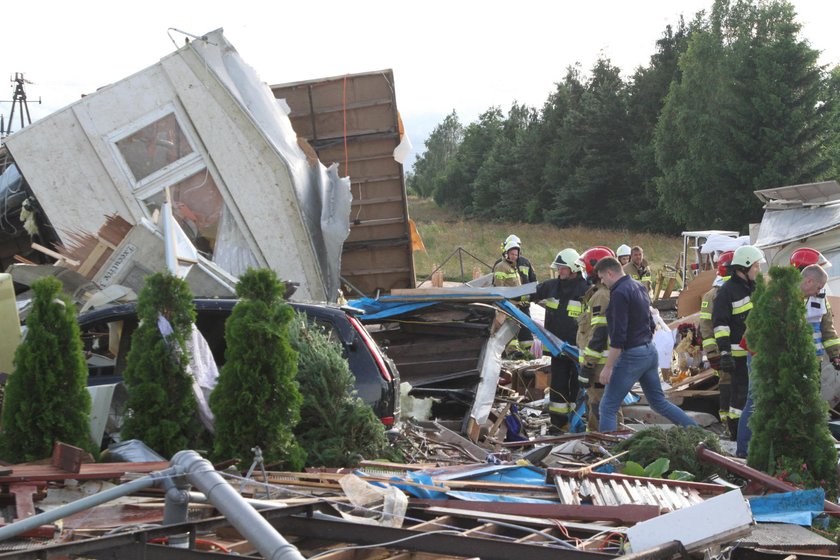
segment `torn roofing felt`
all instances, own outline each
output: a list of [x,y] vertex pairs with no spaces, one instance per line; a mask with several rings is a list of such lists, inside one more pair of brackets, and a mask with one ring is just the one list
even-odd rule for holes
[[314,159],[307,159],[288,118],[254,70],[245,63],[219,29],[179,49],[156,64],[97,91],[8,137],[5,143],[26,180],[65,245],[73,232],[95,234],[109,216],[117,214],[132,225],[153,220],[162,205],[164,189],[171,189],[175,218],[201,253],[200,260],[212,263],[230,275],[239,276],[248,266],[272,268],[282,280],[298,283],[302,299],[334,301],[338,293],[341,247],[349,232],[350,182]]

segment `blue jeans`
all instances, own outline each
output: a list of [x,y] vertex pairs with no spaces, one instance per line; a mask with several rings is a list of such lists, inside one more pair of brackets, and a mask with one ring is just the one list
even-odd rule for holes
[[[742,458],[746,458],[748,453],[748,448],[752,433],[748,424],[754,407],[751,386],[751,379],[748,388],[746,403],[742,411],[742,415],[739,419],[738,430],[736,441],[736,456]],[[748,369],[751,378],[751,356],[748,353],[747,360]]]
[[697,424],[678,407],[667,401],[661,386],[661,379],[659,374],[657,350],[653,343],[649,343],[624,350],[614,366],[610,381],[606,386],[599,408],[600,419],[599,432],[608,432],[617,430],[617,415],[624,397],[638,380],[645,396],[652,409],[677,425],[684,426]]

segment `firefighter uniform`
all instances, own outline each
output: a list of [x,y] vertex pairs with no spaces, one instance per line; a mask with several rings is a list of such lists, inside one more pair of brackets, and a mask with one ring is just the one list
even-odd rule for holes
[[632,260],[623,267],[624,272],[633,279],[642,283],[650,294],[652,290],[652,279],[650,270],[647,260],[643,259],[640,267],[637,267]]
[[[531,301],[542,302],[545,308],[545,326],[547,330],[562,340],[570,343],[577,338],[577,320],[582,311],[582,299],[587,290],[587,281],[579,274],[575,274],[571,277],[564,280],[557,278],[538,284],[536,292]],[[552,426],[566,430],[570,414],[574,411],[578,390],[578,378],[576,365],[572,359],[564,355],[551,357],[551,391],[549,409]]]
[[729,403],[728,424],[733,441],[737,436],[738,424],[746,400],[748,384],[747,350],[740,345],[746,329],[746,321],[753,304],[750,299],[755,286],[754,282],[733,273],[729,280],[720,287],[713,303],[712,318],[714,334],[721,357],[722,365],[726,354],[730,354],[734,361],[734,370],[731,374],[731,386]]
[[711,289],[704,294],[701,301],[701,307],[699,317],[699,328],[703,349],[709,361],[719,378],[719,415],[721,422],[725,422],[729,417],[729,412],[731,401],[731,375],[727,372],[720,370],[719,365],[720,353],[714,331],[712,316],[713,305],[719,289],[728,278],[717,276]]
[[[519,275],[521,284],[525,284],[532,283],[537,281],[536,274],[529,260],[523,256],[519,256],[516,265]],[[523,326],[518,333],[517,337],[522,347],[530,348],[533,342],[533,335],[527,328]],[[524,314],[530,317],[530,305],[528,296],[523,296],[518,305]]]
[[[610,290],[603,284],[599,282],[590,287],[582,299],[583,309],[578,321],[578,328],[576,342],[579,349],[579,362],[581,369],[579,380],[580,386],[586,388],[587,396],[587,431],[598,431],[599,420],[598,409],[605,389],[604,385],[597,382],[607,358],[608,350],[608,339],[606,310],[609,304]],[[623,421],[619,410],[619,424]]]
[[817,357],[827,356],[833,362],[840,354],[840,341],[834,325],[833,313],[823,291],[816,296],[809,297],[806,303],[806,319],[813,329],[813,336]]

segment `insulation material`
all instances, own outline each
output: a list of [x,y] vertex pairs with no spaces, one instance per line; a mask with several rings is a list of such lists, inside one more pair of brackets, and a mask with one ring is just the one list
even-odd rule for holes
[[481,378],[476,393],[470,416],[477,424],[481,425],[487,421],[495,398],[501,367],[501,356],[507,345],[519,331],[520,326],[516,321],[506,320],[502,325],[488,340],[484,349],[481,362]]

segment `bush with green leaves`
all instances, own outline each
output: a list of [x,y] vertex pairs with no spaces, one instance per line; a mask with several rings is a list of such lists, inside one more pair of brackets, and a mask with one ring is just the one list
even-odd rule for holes
[[147,276],[137,301],[137,313],[140,323],[133,335],[124,374],[128,395],[127,408],[128,414],[121,432],[123,440],[138,438],[163,456],[170,456],[178,451],[200,445],[204,431],[197,414],[197,402],[192,388],[193,379],[186,370],[190,360],[187,344],[196,317],[192,294],[186,282],[166,271]]
[[2,442],[3,458],[17,463],[51,456],[55,440],[96,452],[90,437],[89,426],[91,399],[86,387],[88,370],[83,351],[79,328],[76,319],[76,308],[68,297],[62,293],[62,283],[54,277],[46,277],[31,284],[34,295],[31,311],[27,319],[27,334],[16,350],[14,361],[15,368],[7,383],[2,417],[3,423]]
[[239,300],[225,324],[226,356],[217,385],[210,397],[210,405],[215,417],[215,437],[214,454],[219,459],[237,458],[244,463],[249,463],[255,446],[260,447],[266,463],[281,463],[289,470],[298,470],[304,465],[305,453],[295,440],[293,430],[299,420],[302,399],[296,379],[298,355],[289,344],[288,325],[295,313],[283,299],[285,288],[273,271],[266,269],[250,269],[241,276],[237,285]]
[[376,458],[388,453],[388,443],[383,425],[368,405],[355,394],[355,379],[339,346],[320,327],[308,323],[305,314],[298,314],[290,329],[292,344],[299,354],[298,377],[304,398],[301,414],[301,421],[296,430],[298,440],[307,452],[307,464],[314,466],[337,467],[356,466],[361,458]]
[[713,474],[723,474],[723,469],[713,464],[701,461],[697,458],[695,450],[700,443],[704,443],[711,451],[721,453],[721,446],[717,436],[697,426],[667,428],[653,427],[640,430],[614,448],[614,453],[629,451],[621,460],[650,466],[663,458],[668,459],[668,465],[662,473],[670,471],[682,471],[693,474],[696,480],[701,480]]
[[799,285],[802,276],[794,267],[772,267],[769,272],[772,281],[760,286],[753,297],[754,307],[748,319],[747,339],[750,349],[756,352],[751,361],[751,384],[754,403],[750,424],[753,433],[748,452],[748,465],[775,476],[780,476],[807,487],[823,487],[829,496],[837,495],[837,453],[828,426],[828,405],[820,396],[820,365],[815,353],[812,328],[806,321],[802,295]]

